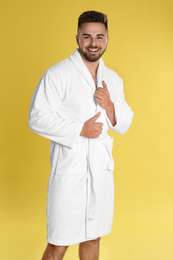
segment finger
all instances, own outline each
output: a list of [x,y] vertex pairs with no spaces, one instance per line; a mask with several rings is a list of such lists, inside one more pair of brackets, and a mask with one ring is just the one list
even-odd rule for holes
[[103,129],[102,128],[98,128],[97,130],[98,132],[102,132]]
[[99,122],[95,122],[95,123],[99,129],[99,127],[103,127],[103,123]]
[[105,89],[100,87],[96,89],[95,93],[107,93],[107,89]]
[[97,117],[98,119],[101,114],[101,112],[98,112],[96,115],[91,118],[94,122],[95,121],[97,120]]
[[101,102],[101,99],[97,98],[95,98],[95,102],[99,104],[100,106]]
[[103,88],[107,90],[107,86],[105,82],[106,81],[102,81]]
[[108,90],[106,89],[100,88],[99,90],[95,92],[95,95],[98,94],[102,95],[102,97],[107,97],[105,98],[110,97],[110,94]]
[[100,130],[95,132],[95,133],[99,135],[103,132]]
[[95,98],[102,99],[104,98],[103,95],[97,94],[96,93]]

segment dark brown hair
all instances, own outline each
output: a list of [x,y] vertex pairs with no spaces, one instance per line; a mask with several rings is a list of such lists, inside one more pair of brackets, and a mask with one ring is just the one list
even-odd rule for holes
[[91,10],[93,11],[87,11],[81,14],[78,19],[78,31],[80,27],[83,23],[88,23],[93,22],[98,23],[102,23],[104,24],[107,31],[108,33],[108,24],[107,15],[103,13],[95,11]]

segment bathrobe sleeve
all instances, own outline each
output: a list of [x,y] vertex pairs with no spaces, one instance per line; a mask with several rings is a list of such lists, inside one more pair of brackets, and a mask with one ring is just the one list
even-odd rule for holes
[[[117,93],[112,96],[111,95],[111,100],[112,100],[114,104],[115,112],[116,125],[114,127],[108,117],[107,115],[107,121],[110,128],[114,131],[120,134],[122,134],[126,133],[130,126],[131,125],[134,114],[130,106],[126,103],[125,98],[123,86],[123,82],[122,78],[119,77],[119,82],[118,89]],[[118,97],[115,96],[118,95]]]
[[[67,147],[72,148],[76,141],[79,136],[83,126],[83,122],[76,120],[71,119],[73,118],[68,118],[68,115],[65,115],[65,119],[62,115],[62,109],[61,104],[63,96],[62,83],[56,75],[56,79],[46,71],[43,74],[34,92],[31,102],[29,112],[28,125],[31,130],[42,136]],[[61,113],[59,114],[60,109]]]

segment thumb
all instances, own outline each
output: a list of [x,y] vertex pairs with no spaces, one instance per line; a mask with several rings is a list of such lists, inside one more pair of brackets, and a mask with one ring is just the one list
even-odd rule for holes
[[93,121],[96,121],[97,119],[101,114],[101,112],[98,112],[96,115],[91,118]]
[[103,88],[107,90],[107,86],[105,82],[106,81],[102,81]]

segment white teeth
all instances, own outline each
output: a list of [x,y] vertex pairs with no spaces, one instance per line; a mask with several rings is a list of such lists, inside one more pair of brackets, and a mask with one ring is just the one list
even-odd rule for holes
[[95,52],[99,50],[100,49],[89,49],[89,51]]

